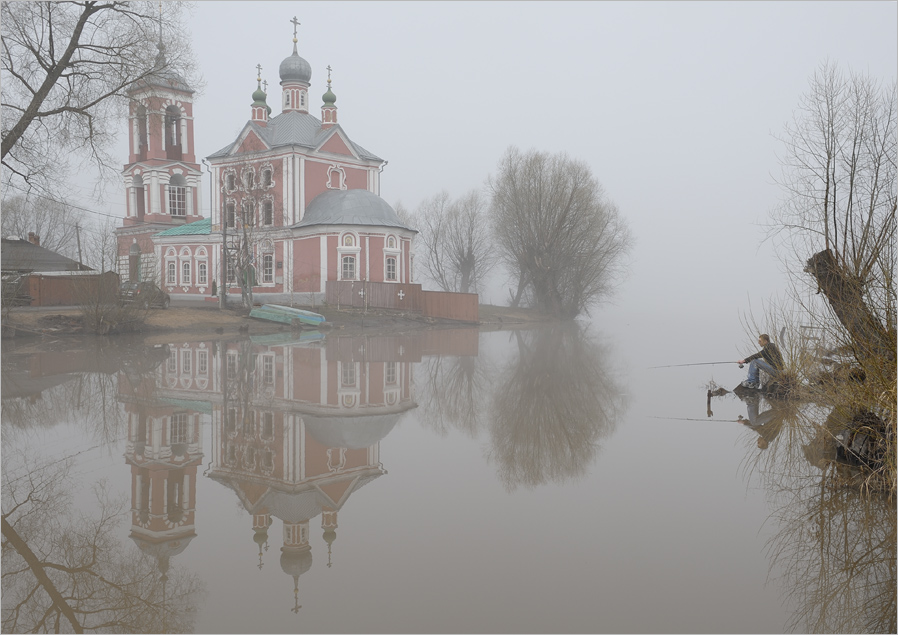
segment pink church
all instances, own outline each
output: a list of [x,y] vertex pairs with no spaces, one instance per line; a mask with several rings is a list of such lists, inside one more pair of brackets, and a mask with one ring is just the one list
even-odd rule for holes
[[[129,161],[123,171],[128,212],[117,232],[121,279],[154,279],[174,297],[208,297],[225,282],[229,294],[240,295],[241,256],[248,261],[243,274],[251,281],[255,302],[324,299],[326,281],[351,280],[402,284],[412,282],[412,245],[416,231],[401,220],[391,206],[379,196],[381,171],[387,162],[351,140],[339,123],[329,76],[319,119],[309,112],[311,65],[297,53],[295,31],[292,54],[279,63],[281,113],[273,117],[258,76],[249,118],[238,137],[207,157],[212,181],[211,219],[201,217],[201,169],[196,161],[191,88],[176,73],[163,71],[131,92]],[[222,244],[229,245],[223,263]],[[162,46],[157,60],[164,61]]]

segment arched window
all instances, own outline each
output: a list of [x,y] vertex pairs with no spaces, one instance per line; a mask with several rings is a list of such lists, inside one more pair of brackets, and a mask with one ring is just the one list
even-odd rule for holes
[[179,108],[175,105],[171,105],[166,108],[165,115],[166,155],[168,159],[180,160],[182,156],[181,119],[181,113]]
[[135,111],[136,125],[136,140],[137,144],[136,153],[141,161],[146,160],[146,156],[148,147],[147,118],[147,108],[143,105],[138,105]]
[[272,183],[272,168],[264,168],[261,174],[262,184],[263,187],[267,188],[271,187]]
[[262,261],[262,284],[274,284],[274,258],[273,254],[263,254]]
[[391,256],[386,258],[385,275],[385,279],[389,281],[397,281],[397,259]]
[[181,285],[187,286],[191,284],[191,264],[188,260],[181,263]]
[[242,206],[242,221],[246,226],[250,227],[254,226],[255,221],[254,214],[254,207],[253,202],[248,200],[244,200]]
[[290,108],[290,91],[285,91],[284,96],[284,104],[286,108]]
[[208,281],[207,270],[207,264],[204,260],[197,263],[197,286],[206,286]]
[[236,204],[232,201],[226,202],[226,222],[228,228],[235,228],[236,212]]
[[176,274],[177,268],[175,262],[168,262],[167,267],[166,284],[171,285],[176,285]]
[[243,173],[243,180],[244,186],[247,191],[253,189],[255,183],[254,172],[252,168],[246,168]]
[[187,183],[185,177],[180,174],[175,174],[170,179],[168,187],[168,193],[169,213],[173,216],[186,216],[187,210]]
[[225,174],[225,189],[227,193],[232,193],[237,189],[236,182],[236,174],[232,171]]
[[343,246],[350,247],[354,246],[355,244],[354,236],[351,234],[346,234],[343,238]]
[[138,220],[142,221],[145,213],[145,196],[144,183],[141,175],[138,174],[133,177],[132,182],[132,186],[134,194],[134,198],[135,212]]

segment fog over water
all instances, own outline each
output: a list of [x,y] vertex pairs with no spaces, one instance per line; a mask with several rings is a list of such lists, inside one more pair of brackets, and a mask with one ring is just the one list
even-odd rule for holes
[[[830,495],[823,473],[803,452],[798,425],[780,414],[766,430],[737,423],[776,413],[763,399],[755,408],[731,396],[716,399],[709,417],[704,392],[713,372],[699,368],[646,370],[619,342],[625,340],[594,325],[517,330],[437,329],[403,335],[255,336],[237,341],[178,341],[152,347],[125,336],[112,341],[10,342],[3,349],[3,502],[15,529],[48,563],[83,557],[95,532],[81,531],[60,542],[54,528],[80,522],[92,527],[115,500],[121,512],[101,532],[99,573],[137,576],[132,592],[149,604],[140,612],[112,592],[89,605],[102,616],[119,615],[123,631],[244,632],[748,632],[888,630],[894,623],[894,505],[875,497],[867,501],[837,486]],[[35,584],[26,569],[4,580],[3,617]],[[6,631],[28,630],[31,611],[24,612]],[[73,605],[82,606],[83,579],[72,589]],[[821,520],[816,533],[805,532],[807,513]],[[53,573],[63,590],[76,579]],[[767,450],[759,450],[760,435],[770,439]],[[40,485],[37,503],[26,495]],[[852,526],[849,543],[838,533]]]
[[[73,556],[57,539],[64,527],[96,523],[102,510],[93,491],[101,483],[121,514],[103,533],[103,574],[141,577],[134,590],[148,605],[138,612],[113,593],[103,610],[124,620],[122,630],[225,632],[870,632],[895,630],[895,504],[830,488],[790,415],[764,451],[757,444],[763,432],[737,422],[754,414],[733,395],[716,399],[707,413],[706,391],[710,382],[731,389],[746,376],[735,364],[662,369],[655,366],[740,359],[756,351],[754,323],[775,333],[781,325],[764,319],[765,305],[785,289],[785,279],[761,226],[780,198],[776,140],[815,71],[826,59],[890,82],[898,73],[898,5],[892,2],[572,3],[199,2],[190,21],[205,86],[194,107],[198,155],[207,156],[229,143],[248,119],[257,63],[276,96],[278,63],[292,52],[292,16],[300,20],[298,52],[312,64],[312,95],[325,92],[326,65],[331,65],[341,124],[351,139],[390,162],[382,175],[382,197],[410,208],[444,188],[455,196],[482,184],[508,145],[564,153],[586,161],[630,225],[636,241],[628,274],[612,299],[566,329],[444,331],[288,340],[172,341],[153,347],[138,339],[3,342],[3,514],[26,497],[36,469],[47,476],[46,505],[15,527],[54,562]],[[3,579],[3,616],[34,585],[25,573]],[[123,194],[115,185],[93,209],[123,217]],[[501,305],[509,283],[496,275],[481,297]]]

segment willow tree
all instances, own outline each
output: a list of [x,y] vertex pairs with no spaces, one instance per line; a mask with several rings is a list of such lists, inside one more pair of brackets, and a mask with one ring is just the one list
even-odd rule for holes
[[576,317],[612,291],[621,278],[625,257],[631,245],[631,234],[616,206],[606,198],[602,187],[584,162],[572,159],[564,154],[551,154],[532,150],[524,153],[513,147],[508,150],[499,163],[497,173],[488,180],[492,195],[491,219],[498,252],[507,267],[517,279],[517,289],[510,299],[515,307],[526,297],[539,310],[567,319]]
[[[786,195],[775,216],[774,231],[780,239],[779,246],[797,280],[826,297],[827,329],[852,348],[860,363],[884,358],[894,370],[896,305],[895,283],[896,261],[896,133],[898,126],[895,82],[885,85],[866,75],[840,71],[836,65],[825,62],[811,78],[809,87],[782,139],[785,147],[780,183]],[[821,311],[814,306],[809,314]]]

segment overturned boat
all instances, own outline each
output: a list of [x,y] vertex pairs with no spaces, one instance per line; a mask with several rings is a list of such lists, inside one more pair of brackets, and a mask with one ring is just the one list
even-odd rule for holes
[[277,322],[294,326],[307,326],[320,327],[326,324],[324,316],[313,312],[282,305],[270,304],[265,304],[259,307],[254,307],[249,314],[250,317],[269,321]]

